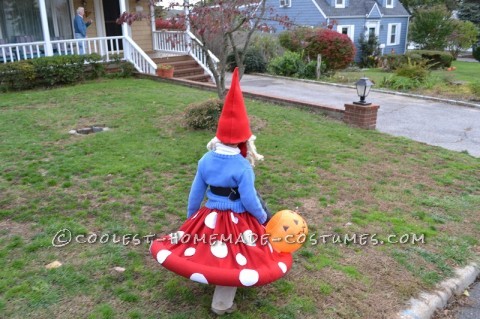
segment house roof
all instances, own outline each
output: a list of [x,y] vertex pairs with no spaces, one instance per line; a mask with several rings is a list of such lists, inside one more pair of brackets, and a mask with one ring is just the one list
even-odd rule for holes
[[374,0],[350,0],[348,6],[344,8],[337,8],[333,7],[329,4],[327,0],[312,0],[316,2],[328,18],[337,17],[360,16],[364,17],[369,15],[376,2],[383,16],[410,16],[409,12],[405,9],[401,3],[397,0],[394,8],[386,8],[381,6],[381,4]]

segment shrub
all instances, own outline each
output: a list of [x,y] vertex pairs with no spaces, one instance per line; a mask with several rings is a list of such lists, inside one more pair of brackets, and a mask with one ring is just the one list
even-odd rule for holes
[[283,54],[284,50],[280,44],[277,36],[273,36],[269,34],[257,34],[252,38],[251,43],[251,48],[254,48],[260,51],[263,55],[267,63],[272,59]]
[[98,54],[94,53],[87,56],[86,55],[85,61],[89,63],[89,67],[87,67],[86,74],[86,75],[89,79],[93,79],[101,77],[105,75],[105,67],[102,61],[102,57]]
[[480,97],[480,82],[478,81],[474,81],[476,82],[471,82],[469,85],[472,92],[476,97]]
[[300,77],[304,72],[305,64],[300,54],[295,52],[286,51],[283,56],[278,57],[273,59],[270,63],[268,67],[269,71],[270,72],[277,75],[288,76],[295,76]]
[[368,39],[362,34],[359,41],[360,51],[361,55],[360,60],[360,67],[367,68],[375,67],[381,52],[379,47],[378,38],[373,34],[369,35]]
[[380,83],[379,82],[379,87],[383,88],[387,88],[395,90],[411,90],[417,88],[421,86],[421,82],[415,79],[407,78],[408,77],[399,76],[393,75],[395,76],[384,77]]
[[313,35],[306,39],[308,43],[305,49],[305,53],[312,59],[316,59],[318,54],[322,54],[322,61],[324,60],[328,70],[337,70],[346,68],[353,60],[355,56],[355,46],[347,35],[339,33],[335,31],[327,29],[315,29]]
[[442,68],[446,68],[450,67],[454,59],[452,55],[450,53],[441,51],[418,50],[414,50],[416,51],[411,51],[410,54],[416,54],[421,56],[422,58],[427,60],[429,68],[433,69]]
[[427,78],[429,74],[428,69],[426,62],[427,61],[417,62],[412,62],[412,61],[408,56],[407,59],[407,63],[405,63],[398,67],[395,72],[397,75],[402,76],[422,82]]
[[155,21],[156,30],[168,29],[169,30],[185,30],[185,24],[182,22],[174,18],[166,19],[160,18],[156,18]]
[[479,45],[474,48],[472,54],[473,52],[473,57],[478,61],[480,62],[480,45]]
[[192,129],[204,129],[215,130],[217,127],[219,117],[223,106],[223,102],[218,99],[211,99],[200,103],[195,103],[188,106],[185,111],[185,118],[186,126]]
[[27,61],[16,62],[3,64],[0,64],[0,85],[2,86],[2,90],[22,90],[31,88],[35,86],[35,82],[36,76],[35,69],[32,64]]
[[56,56],[39,58],[28,60],[35,68],[36,78],[41,82],[39,83],[47,86],[53,86],[63,84],[71,84],[83,80],[84,72],[84,66],[85,56],[81,55],[68,55],[64,56]]
[[[259,49],[250,47],[247,50],[244,57],[244,64],[245,68],[244,73],[254,73],[252,72],[264,73],[266,70],[267,62],[266,64],[265,57]],[[233,71],[237,65],[233,51],[227,57],[227,69]]]
[[282,47],[290,51],[299,53],[306,47],[307,43],[307,39],[311,38],[315,33],[314,29],[307,27],[298,27],[293,30],[285,31],[279,34],[279,42]]

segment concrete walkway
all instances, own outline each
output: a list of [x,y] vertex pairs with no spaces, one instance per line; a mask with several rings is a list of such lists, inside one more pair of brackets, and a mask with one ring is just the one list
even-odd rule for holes
[[[406,137],[418,141],[456,151],[467,151],[471,156],[480,157],[480,108],[462,106],[441,102],[377,92],[371,92],[366,100],[380,105],[377,123],[377,130],[392,135]],[[294,80],[255,75],[244,75],[241,81],[241,87],[244,92],[262,94],[332,107],[343,110],[344,103],[349,103],[358,99],[355,89],[314,83],[310,83]],[[227,87],[230,85],[228,80]]]

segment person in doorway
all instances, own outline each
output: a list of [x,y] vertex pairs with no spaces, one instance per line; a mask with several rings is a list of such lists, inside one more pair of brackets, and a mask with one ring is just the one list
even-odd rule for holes
[[[85,39],[86,37],[86,33],[87,29],[91,24],[93,22],[91,19],[86,22],[84,20],[85,9],[83,7],[79,7],[76,11],[76,15],[74,19],[74,25],[75,39]],[[85,41],[78,41],[78,53],[81,54],[85,54]]]

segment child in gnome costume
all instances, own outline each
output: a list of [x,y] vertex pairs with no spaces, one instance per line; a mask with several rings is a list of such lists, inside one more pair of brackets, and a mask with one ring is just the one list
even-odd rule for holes
[[[177,232],[153,241],[150,251],[154,258],[164,267],[180,275],[200,283],[216,285],[212,303],[212,311],[219,315],[233,312],[237,306],[233,303],[237,287],[260,286],[279,279],[292,267],[292,254],[275,252],[267,241],[261,239],[265,232],[264,224],[267,219],[267,215],[261,203],[255,188],[253,167],[255,162],[264,158],[256,152],[254,143],[255,137],[251,132],[238,77],[238,69],[234,70],[231,87],[226,97],[215,137],[207,144],[208,152],[198,161],[198,169],[189,194],[187,220]],[[200,206],[206,194],[207,201],[204,207]]]

